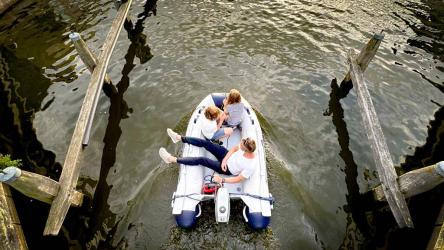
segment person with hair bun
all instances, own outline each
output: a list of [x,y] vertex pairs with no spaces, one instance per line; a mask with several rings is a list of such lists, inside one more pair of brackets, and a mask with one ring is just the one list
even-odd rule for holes
[[244,109],[244,105],[241,101],[241,96],[240,92],[236,89],[231,89],[227,97],[228,98],[225,98],[223,102],[224,106],[224,112],[226,116],[224,121],[228,124],[226,125],[233,127],[238,126],[241,122]]

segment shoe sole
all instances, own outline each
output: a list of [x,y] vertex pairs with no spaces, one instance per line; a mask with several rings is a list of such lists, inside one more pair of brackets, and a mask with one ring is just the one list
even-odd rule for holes
[[172,162],[162,156],[164,151],[167,155],[168,153],[164,148],[162,151],[162,147],[159,151],[159,155],[164,162],[168,164],[169,164]]
[[170,131],[172,132],[170,133],[176,133],[170,129],[167,129],[167,133],[170,138],[171,139],[173,143],[177,143],[179,140],[175,139],[174,140],[175,134],[170,134],[169,130]]

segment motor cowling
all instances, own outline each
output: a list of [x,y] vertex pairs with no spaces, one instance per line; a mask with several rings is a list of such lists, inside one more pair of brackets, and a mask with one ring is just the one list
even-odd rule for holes
[[230,199],[228,189],[224,187],[222,187],[217,190],[215,201],[215,212],[216,222],[219,223],[227,223],[229,222],[230,212]]

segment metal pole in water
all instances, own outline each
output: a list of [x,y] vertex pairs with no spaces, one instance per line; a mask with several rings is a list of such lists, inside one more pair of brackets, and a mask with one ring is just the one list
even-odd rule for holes
[[[69,35],[70,40],[72,41],[80,57],[83,62],[88,68],[92,74],[97,64],[97,60],[96,56],[92,53],[84,41],[79,33],[75,32],[71,32]],[[97,104],[100,96],[101,89],[100,87],[94,95],[93,107],[92,111],[88,115],[87,127],[84,135],[82,139],[82,144],[84,147],[88,145],[90,136],[90,133],[94,116],[96,111]],[[112,81],[106,73],[104,80],[105,84],[112,84]]]

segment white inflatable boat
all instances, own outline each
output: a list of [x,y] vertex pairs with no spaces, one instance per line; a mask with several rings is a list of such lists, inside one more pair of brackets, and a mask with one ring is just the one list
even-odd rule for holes
[[[229,222],[230,206],[230,199],[241,199],[245,205],[243,211],[236,212],[242,212],[245,220],[252,229],[264,229],[269,225],[273,206],[273,199],[268,187],[266,161],[261,128],[255,113],[248,102],[243,98],[241,99],[245,106],[241,125],[241,129],[235,129],[231,136],[223,139],[223,146],[229,150],[234,146],[239,144],[242,138],[250,137],[256,141],[256,145],[255,158],[259,163],[260,168],[255,170],[254,174],[250,178],[239,183],[226,183],[213,194],[206,194],[202,188],[208,186],[209,178],[215,171],[201,166],[180,166],[179,177],[177,189],[172,198],[172,212],[176,219],[178,226],[185,228],[190,228],[194,226],[202,211],[199,203],[204,200],[215,199],[215,204],[216,222]],[[201,129],[201,120],[205,119],[204,114],[205,108],[211,105],[215,105],[221,108],[225,94],[221,93],[214,93],[207,96],[197,107],[192,115],[187,128],[186,136],[204,138]],[[183,153],[183,157],[190,157],[203,156],[215,159],[213,155],[202,148],[186,144],[184,144]]]

